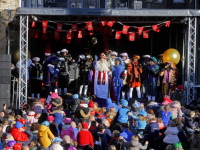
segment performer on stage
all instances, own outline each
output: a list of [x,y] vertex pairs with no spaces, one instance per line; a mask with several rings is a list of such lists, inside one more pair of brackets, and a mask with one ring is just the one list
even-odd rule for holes
[[143,55],[143,59],[144,59],[142,63],[141,62],[142,67],[141,82],[141,97],[144,97],[146,93],[146,89],[145,91],[146,87],[146,82],[145,81],[147,77],[147,68],[150,64],[149,65],[149,60],[148,60],[150,57],[150,55]]
[[163,97],[167,97],[170,98],[173,85],[174,85],[175,73],[175,71],[173,67],[172,66],[171,62],[167,62],[166,61],[165,66],[162,70],[160,74],[160,76],[163,76],[162,87],[162,93]]
[[67,49],[63,49],[60,51],[60,55],[58,65],[59,70],[58,77],[59,75],[58,90],[58,95],[62,95],[61,94],[62,89],[64,92],[65,97],[67,94],[67,89],[69,82],[70,66],[68,66],[72,63],[72,59],[71,55],[68,54],[68,50]]
[[128,83],[129,89],[129,99],[133,97],[132,96],[133,88],[136,87],[137,95],[138,98],[141,98],[141,94],[140,90],[141,82],[140,84],[141,80],[140,75],[142,73],[142,69],[140,65],[138,63],[139,58],[140,60],[140,56],[136,55],[134,55],[132,59],[132,62],[128,64],[127,70],[127,74],[129,77]]
[[106,99],[109,97],[111,97],[112,100],[114,98],[113,87],[111,87],[112,83],[111,73],[110,71],[108,62],[106,60],[106,56],[103,52],[100,56],[100,60],[98,61],[97,62],[98,56],[95,56],[94,67],[93,77],[93,81],[91,95],[96,95],[96,99],[95,100],[98,104],[99,107],[106,107]]
[[121,88],[123,85],[123,79],[125,75],[124,72],[125,69],[123,65],[122,59],[119,57],[118,56],[115,60],[115,66],[112,67],[112,76],[113,80],[114,94],[117,101],[116,100],[117,105],[119,102],[121,90]]
[[30,80],[31,90],[31,96],[33,101],[34,99],[34,95],[36,92],[37,96],[37,99],[40,99],[41,85],[42,81],[41,83],[42,77],[42,65],[38,63],[40,60],[40,58],[36,57],[35,56],[32,60],[33,62],[29,67]]
[[[86,97],[88,96],[89,81],[90,82],[92,81],[88,79],[92,78],[92,76],[91,71],[93,67],[92,66],[93,59],[91,55],[89,55],[89,49],[85,48],[84,50],[83,48],[83,54],[79,56],[79,59],[77,63],[79,64],[80,74],[80,80],[79,95],[83,95],[82,94]],[[84,93],[83,91],[84,88]]]
[[125,96],[127,93],[127,99],[129,99],[129,87],[127,83],[127,80],[129,80],[127,74],[127,70],[128,64],[131,60],[129,58],[127,53],[121,53],[120,55],[122,58],[123,63],[125,70],[124,75],[125,73],[125,76],[123,82],[123,87],[121,88],[122,94],[122,99],[126,99]]
[[58,62],[57,64],[58,58],[57,56],[50,56],[49,58],[45,59],[45,61],[43,65],[43,82],[46,87],[46,90],[47,96],[50,95],[50,92],[54,92],[55,88],[55,79],[58,78],[59,69],[57,68]]
[[111,51],[110,54],[109,58],[110,56],[109,61],[110,65],[109,63],[111,69],[115,64],[115,60],[118,55],[118,53],[114,51]]
[[150,63],[150,67],[149,65],[147,69],[148,73],[147,71],[146,87],[146,92],[148,100],[154,100],[154,102],[156,97],[157,91],[157,82],[159,70],[159,66],[157,64],[157,59],[154,57],[152,57],[149,59]]

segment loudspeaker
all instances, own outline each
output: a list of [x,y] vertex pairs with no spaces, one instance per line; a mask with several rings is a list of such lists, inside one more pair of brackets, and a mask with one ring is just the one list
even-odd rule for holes
[[11,55],[1,54],[0,57],[0,84],[10,84],[11,80]]
[[10,84],[0,84],[0,110],[4,109],[3,108],[3,104],[6,104],[7,107],[11,106],[10,105]]

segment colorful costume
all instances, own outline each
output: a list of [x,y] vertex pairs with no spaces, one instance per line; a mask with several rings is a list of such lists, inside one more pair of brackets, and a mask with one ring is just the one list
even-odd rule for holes
[[36,57],[34,57],[33,59],[34,60],[32,61],[36,63],[34,63],[32,63],[29,68],[30,79],[31,89],[32,101],[34,98],[34,94],[37,93],[37,99],[40,99],[41,85],[42,81],[41,83],[42,77],[42,68],[41,64],[37,63],[36,62],[39,62],[40,60],[40,58]]
[[120,57],[117,57],[115,60],[115,61],[118,60],[120,61],[120,64],[118,65],[113,66],[112,69],[113,86],[114,88],[114,94],[116,98],[117,102],[117,104],[119,103],[121,88],[123,85],[123,77],[125,76],[124,72],[124,68],[122,60]]
[[154,61],[152,62],[156,63],[150,66],[149,65],[147,69],[148,73],[147,71],[146,87],[146,93],[149,101],[150,99],[155,100],[157,93],[157,82],[159,70],[159,66],[157,64],[157,59],[155,57],[151,57],[150,60],[150,61]]
[[[175,75],[175,71],[174,70],[171,66],[171,65],[168,67],[166,67],[161,71],[160,76],[165,76],[163,77],[162,86],[162,95],[165,97],[169,97],[169,99],[171,95],[171,91],[174,84]],[[170,62],[167,64],[171,64]]]
[[[141,94],[140,89],[141,84],[140,82],[141,80],[140,75],[142,72],[142,68],[140,68],[138,62],[137,62],[133,60],[132,61],[132,62],[128,64],[127,70],[127,74],[129,77],[128,83],[129,89],[129,98],[133,98],[132,97],[133,88],[136,87],[137,95],[138,98],[141,98]],[[137,60],[141,57],[137,55],[134,55],[133,59],[137,59]]]

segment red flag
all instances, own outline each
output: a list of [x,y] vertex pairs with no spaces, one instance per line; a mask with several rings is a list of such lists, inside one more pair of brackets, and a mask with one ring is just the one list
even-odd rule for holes
[[112,29],[109,29],[109,36],[112,36]]
[[42,27],[44,28],[47,28],[48,21],[44,21],[43,19],[42,23]]
[[35,38],[39,38],[39,32],[37,30],[35,33]]
[[137,32],[136,36],[137,34],[137,39],[140,39],[140,36]]
[[66,34],[66,39],[71,39],[71,31],[67,31]]
[[82,38],[83,34],[82,36],[82,30],[79,30],[78,33],[78,38]]
[[43,28],[42,31],[42,33],[46,33],[47,28]]
[[144,30],[146,31],[143,31],[143,38],[149,38],[149,34],[148,30]]
[[96,22],[94,25],[94,30],[96,33],[99,29],[98,28],[98,24]]
[[94,30],[93,29],[92,22],[87,22],[86,24],[88,31]]
[[72,31],[77,31],[77,24],[72,24],[72,28],[71,26]]
[[29,36],[30,38],[34,38],[35,36],[35,31],[30,29],[29,32]]
[[107,24],[107,21],[105,17],[101,17],[100,19],[103,27],[104,26]]
[[129,33],[129,41],[135,41],[135,33],[133,32],[134,33]]
[[90,30],[90,35],[93,35],[94,33],[93,29],[91,32]]
[[53,38],[54,34],[53,33],[49,33],[48,37],[48,41],[53,41]]
[[165,26],[168,27],[170,26],[171,22],[172,21],[167,21]]
[[107,34],[103,34],[103,39],[104,43],[106,41],[108,41],[108,35]]
[[143,31],[143,27],[138,27],[138,34],[141,35]]
[[107,34],[109,29],[107,26],[105,26],[103,32]]
[[82,35],[85,36],[86,34],[86,29],[83,29],[82,31]]
[[153,31],[157,31],[158,25],[153,25],[152,27]]
[[130,26],[123,25],[122,33],[125,34],[129,33],[128,32],[128,28],[129,30]]
[[54,36],[55,40],[59,40],[60,38],[60,33],[56,30],[58,29],[55,29]]
[[100,23],[99,28],[99,32],[103,32],[104,30],[104,25],[103,27]]
[[42,38],[43,40],[47,40],[47,34],[43,33],[42,34]]
[[160,30],[161,26],[158,26],[156,32],[160,32]]
[[119,40],[116,40],[116,45],[119,45],[117,46],[121,45],[121,40],[117,39]]
[[62,31],[62,23],[57,23],[57,31],[60,32]]
[[121,31],[116,31],[115,39],[121,39]]
[[32,27],[35,27],[35,19],[32,23]]
[[116,21],[112,18],[110,18],[107,24],[108,26],[112,27],[115,22]]

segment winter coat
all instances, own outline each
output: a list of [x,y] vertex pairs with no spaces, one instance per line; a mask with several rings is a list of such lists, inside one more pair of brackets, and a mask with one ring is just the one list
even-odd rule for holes
[[32,132],[33,136],[33,140],[38,140],[37,133],[38,135],[38,131],[36,130]]
[[120,133],[120,137],[121,136],[128,142],[130,142],[132,138],[133,135],[134,137],[134,134],[127,129],[125,129]]
[[48,127],[44,125],[40,125],[38,132],[38,136],[39,142],[41,146],[41,147],[46,148],[50,146],[51,145],[51,141],[54,137],[54,135],[53,135]]
[[55,118],[54,121],[57,125],[59,130],[63,129],[62,128],[63,122],[63,116],[59,113],[55,113],[54,118]]
[[166,111],[162,111],[161,113],[161,117],[163,121],[164,126],[165,125],[168,125],[170,122],[171,112],[167,112],[167,116],[165,115],[166,113]]
[[180,104],[175,102],[171,103],[171,112],[173,116],[173,119],[177,118],[178,114],[180,115],[178,116],[182,116],[182,112],[180,108]]
[[69,124],[66,124],[62,126],[62,128],[61,132],[60,137],[63,138],[63,136],[67,135],[74,141],[76,141],[73,127]]
[[147,124],[145,129],[144,134],[148,134],[148,136],[153,137],[158,137],[159,135],[159,126],[157,122],[149,122],[151,123]]
[[17,143],[21,143],[22,145],[22,147],[27,146],[28,146],[31,141],[32,141],[33,137],[33,134],[29,131],[27,130],[23,131],[27,134],[29,138],[28,141],[23,142],[21,141],[16,141]]
[[98,136],[96,143],[95,141],[95,145],[99,145],[97,146],[101,147],[101,150],[107,150],[108,149],[108,145],[106,135],[102,133],[98,132],[97,134],[97,138]]
[[117,113],[120,108],[116,103],[112,103],[112,100],[109,98],[107,98],[106,101],[107,103],[106,108],[106,112],[108,112],[110,108],[110,107],[114,107],[116,112]]
[[166,135],[164,139],[163,140],[164,143],[171,144],[178,143],[179,141],[178,135],[179,131],[177,128],[178,127],[168,127],[166,131],[163,133]]
[[24,132],[21,131],[14,126],[13,127],[9,132],[13,137],[15,141],[18,141],[25,142],[29,140],[28,135]]
[[118,114],[119,112],[119,115],[117,119],[118,122],[123,123],[127,123],[128,119],[128,115],[127,114],[129,110],[129,109],[125,107],[121,107],[123,108],[120,108]]
[[133,114],[133,115],[137,117],[139,114],[140,108],[136,107],[132,107],[131,110]]
[[150,102],[148,106],[147,105],[147,110],[150,109],[152,109],[153,110],[155,115],[157,116],[159,114],[157,113],[160,107],[157,102]]
[[144,146],[140,143],[137,141],[132,141],[124,143],[125,146],[127,150],[146,150],[148,145],[146,143]]
[[63,150],[63,147],[59,144],[56,143],[55,145],[55,143],[51,145],[53,146],[50,147],[50,150]]
[[185,116],[185,124],[186,128],[190,128],[197,127],[198,126],[198,122],[195,122],[195,118],[192,118],[188,116]]
[[141,129],[145,129],[147,123],[146,122],[146,121],[139,120],[139,117],[137,117],[133,115],[131,115],[132,118],[138,121],[138,127],[136,128]]
[[73,113],[74,114],[80,103],[80,99],[76,98],[78,99],[73,99],[71,103],[70,104],[71,108],[70,106],[71,113]]
[[38,113],[42,114],[42,109],[43,111],[44,107],[42,103],[38,103],[34,102],[36,103],[33,102],[33,106],[32,109],[37,115]]
[[90,133],[91,132],[85,129],[84,129],[80,131],[77,136],[77,143],[80,145],[91,145],[93,148],[94,144],[92,134]]
[[90,126],[89,130],[91,133],[93,137],[93,138],[94,143],[97,139],[97,128],[93,126]]
[[41,116],[39,117],[38,122],[40,124],[45,121],[47,121],[47,116],[48,118],[47,111],[48,110],[44,109],[43,108]]
[[108,143],[109,143],[109,142],[112,137],[111,131],[106,125],[106,128],[104,132],[105,136],[106,135]]

